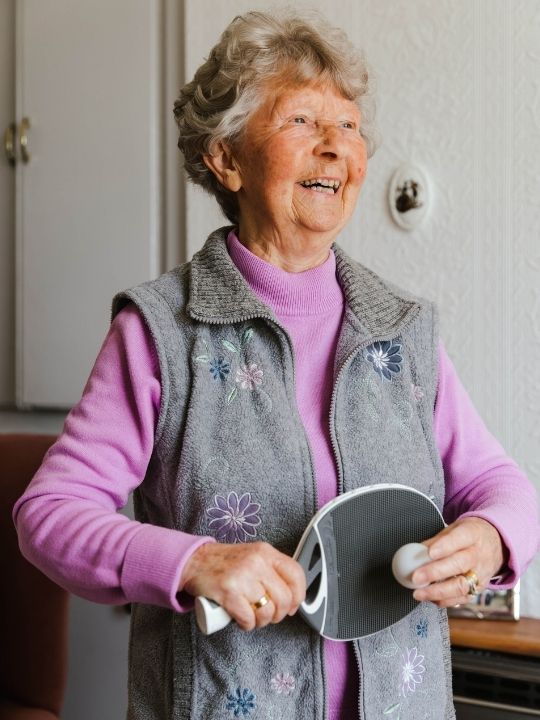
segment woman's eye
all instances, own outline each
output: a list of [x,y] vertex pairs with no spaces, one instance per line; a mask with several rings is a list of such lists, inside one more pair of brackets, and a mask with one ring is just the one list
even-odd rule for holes
[[294,118],[293,121],[295,124],[304,124],[306,123],[306,119],[305,118],[301,116],[298,116]]
[[354,129],[354,123],[353,123],[349,121],[345,121],[342,123],[342,127],[343,127],[346,129]]

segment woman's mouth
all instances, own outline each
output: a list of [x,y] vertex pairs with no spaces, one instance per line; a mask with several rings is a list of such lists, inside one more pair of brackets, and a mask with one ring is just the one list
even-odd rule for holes
[[309,189],[326,194],[333,194],[337,193],[341,184],[341,181],[336,179],[318,178],[311,179],[300,181],[299,184],[308,189]]

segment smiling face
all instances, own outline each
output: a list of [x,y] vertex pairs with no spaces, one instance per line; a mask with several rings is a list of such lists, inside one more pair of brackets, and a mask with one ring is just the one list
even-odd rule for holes
[[360,111],[355,103],[345,98],[329,83],[314,82],[298,86],[280,87],[276,84],[269,85],[257,110],[251,115],[241,138],[233,149],[223,151],[221,162],[225,170],[219,179],[230,189],[236,192],[240,210],[240,239],[264,238],[267,243],[294,243],[299,247],[328,247],[352,215],[366,173],[367,157],[365,142],[360,134]]

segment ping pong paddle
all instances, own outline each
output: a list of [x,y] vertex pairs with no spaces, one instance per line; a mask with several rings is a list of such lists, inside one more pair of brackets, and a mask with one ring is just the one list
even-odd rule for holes
[[[404,546],[420,543],[441,531],[445,526],[442,516],[434,502],[421,492],[400,484],[380,484],[351,490],[330,501],[316,513],[304,531],[293,557],[300,563],[306,575],[307,587],[306,598],[298,610],[304,620],[325,638],[344,641],[365,637],[396,623],[412,611],[418,604],[405,584],[411,587],[410,576],[415,569],[429,560],[426,546],[408,547],[398,553]],[[232,620],[225,610],[211,600],[199,596],[195,602],[196,619],[202,632],[208,635],[226,626]]]

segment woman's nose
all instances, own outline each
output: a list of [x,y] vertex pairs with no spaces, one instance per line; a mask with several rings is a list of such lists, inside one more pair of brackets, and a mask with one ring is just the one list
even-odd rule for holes
[[345,143],[341,132],[341,128],[332,123],[318,124],[319,137],[314,151],[318,155],[323,155],[335,158],[341,157],[344,152]]

